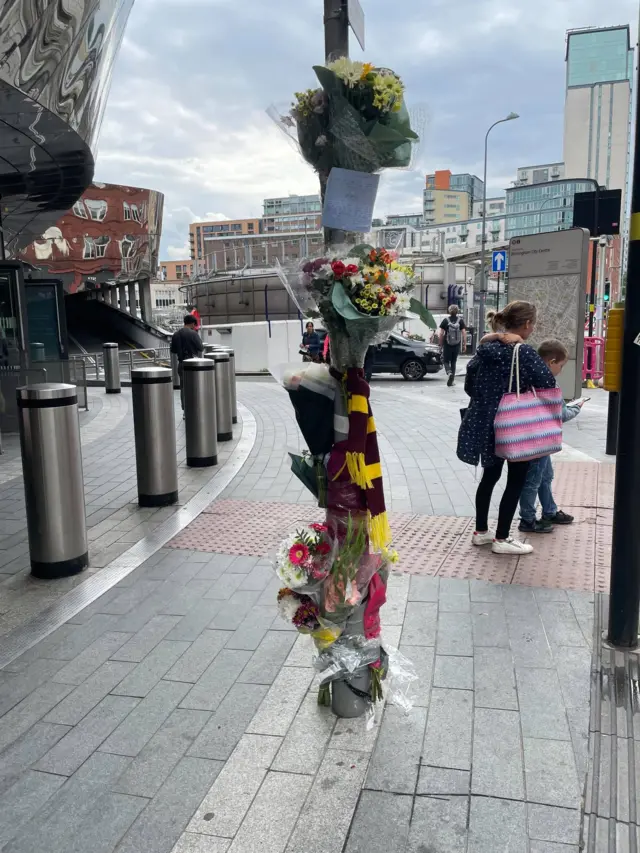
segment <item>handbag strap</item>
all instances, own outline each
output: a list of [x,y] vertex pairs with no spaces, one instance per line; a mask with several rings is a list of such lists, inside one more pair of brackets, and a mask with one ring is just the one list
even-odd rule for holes
[[514,373],[516,380],[516,395],[519,400],[520,396],[520,376],[519,355],[519,351],[521,344],[515,344],[511,365],[509,383],[509,393],[513,393],[513,385]]

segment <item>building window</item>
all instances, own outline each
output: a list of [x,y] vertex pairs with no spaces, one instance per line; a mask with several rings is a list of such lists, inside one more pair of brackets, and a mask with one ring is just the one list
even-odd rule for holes
[[119,243],[121,255],[122,259],[126,259],[134,257],[137,239],[132,235],[125,235]]
[[81,218],[86,219],[88,218],[88,216],[82,200],[76,201],[72,208],[73,214]]
[[106,201],[102,200],[86,199],[84,203],[89,213],[91,219],[95,221],[102,221],[105,219],[108,208]]
[[109,237],[105,236],[94,238],[85,235],[84,240],[83,259],[93,259],[105,257],[107,247],[110,241]]
[[123,202],[124,221],[135,221],[140,223],[140,213],[137,204],[131,204],[127,202]]

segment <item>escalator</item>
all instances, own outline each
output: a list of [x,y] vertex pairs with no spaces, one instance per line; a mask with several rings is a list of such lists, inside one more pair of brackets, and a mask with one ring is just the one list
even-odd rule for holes
[[133,349],[156,348],[167,344],[170,337],[169,333],[104,302],[89,298],[89,293],[66,294],[65,307],[70,353],[76,355],[101,352],[103,343],[116,342],[122,350]]

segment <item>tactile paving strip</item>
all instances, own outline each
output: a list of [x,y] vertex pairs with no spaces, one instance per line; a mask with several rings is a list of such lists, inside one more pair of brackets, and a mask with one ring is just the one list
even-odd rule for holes
[[594,590],[595,554],[595,524],[586,522],[576,522],[572,525],[557,527],[553,533],[528,537],[527,541],[534,545],[535,550],[533,554],[520,558],[513,582],[525,585],[575,590]]
[[597,503],[599,507],[613,509],[615,482],[615,464],[602,464],[599,466],[598,479],[598,498]]
[[[603,524],[598,520],[601,513],[590,507],[576,507],[576,523],[565,527],[558,527],[554,533],[533,538],[534,554],[519,558],[494,555],[489,545],[479,548],[472,545],[473,520],[468,518],[391,513],[390,520],[400,560],[394,569],[404,573],[467,579],[479,579],[495,583],[520,583],[525,585],[590,591],[607,589],[608,575],[607,551],[610,536],[609,513],[602,510]],[[266,502],[222,500],[215,503],[169,543],[168,547],[260,557],[269,554],[293,526],[323,519],[323,511],[313,506]],[[573,513],[574,508],[567,504],[565,508]]]
[[555,477],[553,487],[554,498],[558,506],[598,506],[598,486],[599,470],[602,466],[596,462],[561,462],[554,465]]

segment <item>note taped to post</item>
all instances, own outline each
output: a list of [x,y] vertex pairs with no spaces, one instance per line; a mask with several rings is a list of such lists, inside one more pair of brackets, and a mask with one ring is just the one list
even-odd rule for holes
[[333,167],[330,173],[326,187],[322,221],[323,226],[346,231],[365,232],[370,231],[380,175]]

